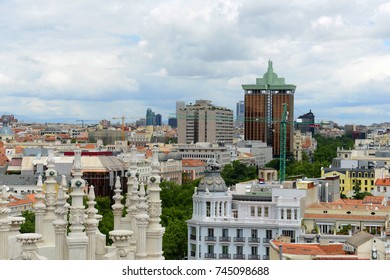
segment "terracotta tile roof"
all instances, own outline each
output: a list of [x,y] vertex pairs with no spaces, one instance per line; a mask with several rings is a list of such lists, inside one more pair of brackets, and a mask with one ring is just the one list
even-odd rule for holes
[[308,219],[337,220],[348,220],[369,221],[386,221],[386,216],[380,216],[364,215],[360,215],[340,214],[322,214],[318,213],[318,214],[309,213],[305,213],[304,215],[304,219]]
[[188,166],[191,167],[198,167],[205,166],[205,162],[201,161],[202,160],[192,159],[183,159],[182,162],[183,169],[184,168]]
[[344,255],[347,253],[343,249],[343,244],[332,244],[324,245],[313,243],[307,244],[309,243],[301,243],[303,244],[295,243],[285,243],[275,240],[270,241],[275,245],[276,250],[279,251],[279,245],[283,246],[282,247],[282,251],[284,254],[301,255],[320,255],[324,256],[329,255]]
[[380,179],[377,179],[375,183],[376,186],[390,186],[390,178],[384,178]]
[[[326,210],[331,209],[356,210],[365,210],[370,203],[374,204],[374,202],[371,202],[363,203],[363,200],[345,199],[339,199],[338,201],[326,203],[327,202],[317,202],[310,205],[306,208],[307,210],[314,209],[322,209]],[[383,195],[380,199],[376,199],[375,197],[371,196],[371,198],[367,198],[366,201],[377,201],[381,201],[372,206],[378,208],[377,210],[389,210],[390,212],[390,205],[385,205],[381,203],[384,199]]]
[[19,206],[17,205],[33,204],[33,202],[30,198],[26,196],[23,199],[17,198],[11,195],[10,197],[10,201],[8,205],[10,207]]
[[383,196],[365,196],[362,202],[364,204],[380,204],[384,203],[385,199],[385,197]]

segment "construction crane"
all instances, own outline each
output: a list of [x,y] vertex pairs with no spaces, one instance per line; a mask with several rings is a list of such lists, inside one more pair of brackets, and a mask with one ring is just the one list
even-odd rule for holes
[[100,122],[97,120],[77,120],[77,122],[81,122],[82,124],[83,129],[84,127],[84,122]]
[[279,180],[281,184],[284,180],[285,182],[286,172],[286,138],[287,122],[288,114],[287,109],[287,105],[285,102],[283,105],[283,109],[281,122],[280,127],[280,161]]
[[121,125],[122,137],[122,141],[125,141],[125,119],[133,119],[142,118],[138,116],[122,116],[120,117],[113,117],[113,119],[121,119],[122,121]]

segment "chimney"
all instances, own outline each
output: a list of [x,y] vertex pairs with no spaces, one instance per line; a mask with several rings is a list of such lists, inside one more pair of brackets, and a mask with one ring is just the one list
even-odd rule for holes
[[283,254],[282,249],[282,245],[279,245],[279,260],[283,260]]

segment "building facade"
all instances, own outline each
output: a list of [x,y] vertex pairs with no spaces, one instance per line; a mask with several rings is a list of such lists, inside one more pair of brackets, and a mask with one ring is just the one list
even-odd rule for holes
[[278,236],[289,236],[292,242],[298,241],[300,228],[301,202],[299,197],[273,195],[272,190],[267,187],[258,186],[252,186],[249,192],[242,193],[229,190],[221,176],[217,167],[209,162],[207,165],[205,175],[200,182],[193,196],[193,214],[191,219],[187,221],[188,227],[188,260],[209,259],[241,259],[252,260],[269,259],[269,241]]
[[287,104],[288,117],[286,135],[286,146],[287,152],[292,152],[293,138],[293,126],[291,121],[294,119],[294,93],[297,86],[290,84],[286,84],[284,78],[280,78],[273,71],[272,61],[269,61],[267,71],[262,78],[256,78],[256,84],[247,84],[241,85],[245,92],[245,127],[244,140],[260,140],[273,147],[273,156],[280,155],[280,130],[283,111],[283,105]]
[[178,121],[178,143],[186,143],[188,144],[200,142],[221,143],[233,143],[233,110],[222,107],[213,105],[210,100],[196,100],[195,105],[186,105],[184,108],[178,109],[179,112],[177,117]]

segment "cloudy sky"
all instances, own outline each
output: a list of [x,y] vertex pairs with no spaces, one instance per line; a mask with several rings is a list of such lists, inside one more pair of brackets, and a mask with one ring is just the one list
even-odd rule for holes
[[50,0],[2,0],[0,4],[0,112],[47,120],[62,118],[92,120],[122,116],[137,118],[144,116],[148,107],[165,118],[175,112],[175,103],[178,99],[189,103],[199,99],[210,99],[215,104],[235,110],[235,104],[245,96],[240,84],[251,84],[266,72],[268,59],[273,61],[274,71],[288,83],[297,85],[295,96],[295,118],[311,109],[318,120],[331,120],[341,123],[369,124],[375,122],[390,121],[390,2],[379,0],[275,0],[269,1],[247,0],[238,1],[220,0],[168,0],[160,1],[80,0],[76,1]]

